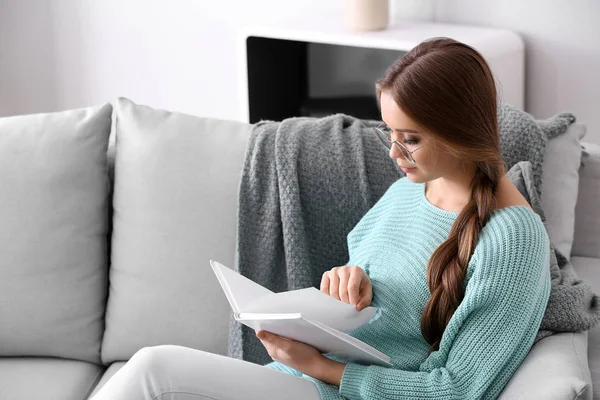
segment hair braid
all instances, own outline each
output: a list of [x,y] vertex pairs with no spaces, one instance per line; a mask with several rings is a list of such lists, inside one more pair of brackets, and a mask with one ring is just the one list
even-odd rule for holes
[[495,191],[498,185],[502,171],[500,167],[495,168],[489,164],[479,163],[473,182],[471,199],[458,216],[451,229],[448,239],[439,246],[431,256],[427,270],[427,278],[431,296],[425,307],[421,320],[421,332],[430,345],[430,351],[438,350],[442,335],[452,316],[458,307],[464,296],[463,284],[469,261],[475,249],[479,235],[496,205]]

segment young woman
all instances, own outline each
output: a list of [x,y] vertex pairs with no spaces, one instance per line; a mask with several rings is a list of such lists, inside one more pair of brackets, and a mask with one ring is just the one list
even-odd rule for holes
[[321,291],[361,309],[371,304],[379,309],[370,322],[351,334],[390,356],[393,367],[366,366],[321,353],[311,346],[262,331],[256,333],[274,361],[266,367],[179,346],[160,346],[141,349],[104,387],[93,400],[178,399],[443,399],[496,399],[529,352],[541,322],[550,293],[549,240],[544,225],[505,174],[499,143],[496,90],[491,71],[479,52],[460,42],[444,38],[425,41],[394,63],[376,85],[383,121],[375,131],[406,175],[391,186],[348,235],[349,265],[334,268],[323,275]]

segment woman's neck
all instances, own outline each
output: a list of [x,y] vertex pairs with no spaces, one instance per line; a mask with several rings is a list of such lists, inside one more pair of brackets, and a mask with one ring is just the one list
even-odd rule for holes
[[426,189],[425,194],[428,201],[432,204],[441,209],[453,212],[459,212],[464,208],[471,198],[471,188],[473,175],[466,173],[464,174],[457,174],[454,176],[445,176],[426,183]]

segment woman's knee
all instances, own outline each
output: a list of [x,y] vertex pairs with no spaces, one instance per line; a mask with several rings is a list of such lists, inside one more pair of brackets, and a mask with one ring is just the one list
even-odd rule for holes
[[169,369],[167,365],[177,359],[178,354],[185,350],[185,347],[174,345],[158,345],[154,346],[150,346],[139,349],[131,358],[128,363],[135,364],[136,367],[146,372],[158,372],[160,371],[164,372]]

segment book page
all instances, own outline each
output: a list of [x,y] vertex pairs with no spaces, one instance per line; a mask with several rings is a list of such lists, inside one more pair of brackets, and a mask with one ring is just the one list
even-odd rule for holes
[[376,311],[376,307],[368,307],[358,312],[355,306],[340,301],[328,295],[313,287],[308,288],[271,294],[257,299],[247,304],[239,312],[265,313],[300,313],[307,318],[318,321],[337,330],[348,333],[355,330],[370,320]]
[[235,271],[211,259],[210,263],[216,276],[219,281],[234,312],[239,313],[249,304],[265,296],[273,295],[274,293]]
[[256,331],[263,330],[311,345],[324,353],[332,353],[343,357],[351,361],[367,364],[390,366],[390,357],[363,342],[344,333],[322,325],[299,314],[263,314],[243,313],[235,318],[240,322],[252,328]]

